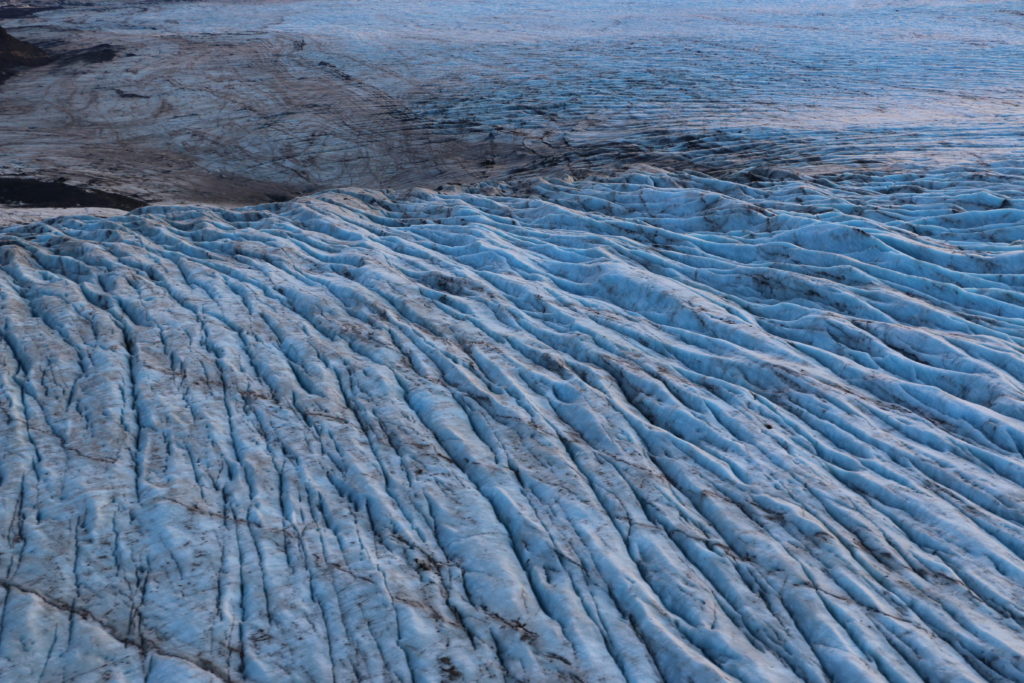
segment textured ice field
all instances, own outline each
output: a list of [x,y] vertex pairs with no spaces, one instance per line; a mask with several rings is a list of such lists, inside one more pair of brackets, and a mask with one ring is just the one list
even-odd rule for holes
[[443,193],[338,192],[242,211],[155,207],[113,219],[65,219],[0,230],[0,444],[0,597],[0,679],[299,680],[1023,680],[1024,669],[1024,167],[1007,162],[982,171],[731,182],[699,174],[640,171],[610,179],[554,180]]
[[64,60],[16,75],[0,86],[0,173],[52,178],[155,199],[206,201],[358,185],[245,209],[153,206],[121,216],[35,219],[24,207],[0,233],[0,680],[294,681],[1024,681],[1024,13],[1015,2],[582,1],[96,2],[3,22],[7,29],[56,53],[111,42],[117,57],[96,64]]

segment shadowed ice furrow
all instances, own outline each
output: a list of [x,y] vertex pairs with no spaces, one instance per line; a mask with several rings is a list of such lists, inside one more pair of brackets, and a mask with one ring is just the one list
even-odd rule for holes
[[1023,408],[1020,174],[1008,166],[984,174],[859,175],[748,182],[648,170],[606,180],[549,180],[444,193],[335,192],[245,211],[152,207],[114,220],[69,218],[0,230],[0,440],[0,492],[13,504],[0,509],[0,673],[45,678],[108,674],[200,679],[471,680],[637,680],[1024,679]]

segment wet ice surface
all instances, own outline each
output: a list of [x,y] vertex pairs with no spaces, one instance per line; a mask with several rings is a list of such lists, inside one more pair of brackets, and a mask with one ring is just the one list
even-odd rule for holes
[[[101,3],[10,21],[26,37],[88,47],[101,30],[121,55],[108,63],[19,74],[1,86],[3,171],[81,173],[104,189],[174,198],[245,182],[249,188],[428,186],[436,190],[345,189],[241,210],[155,206],[112,218],[70,216],[0,228],[0,680],[252,680],[1024,680],[1024,162],[1020,153],[1024,18],[1012,3],[788,3],[581,3],[518,2],[515,23],[506,4],[265,2],[245,8],[219,3]],[[63,93],[58,107],[38,92]]]
[[67,218],[0,230],[0,300],[5,314],[0,348],[2,615],[0,670],[9,678],[121,675],[131,679],[542,680],[813,680],[1021,679],[1024,618],[1024,405],[1024,167],[1009,160],[986,169],[733,181],[648,168],[606,179],[540,181],[440,193],[341,191],[243,211],[155,207],[112,219]]

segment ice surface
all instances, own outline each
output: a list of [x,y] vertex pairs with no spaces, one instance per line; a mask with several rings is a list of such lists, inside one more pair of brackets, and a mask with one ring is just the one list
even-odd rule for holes
[[[57,54],[54,63],[19,72],[0,86],[0,174],[49,179],[160,201],[239,203],[349,185],[292,201],[239,209],[156,205],[121,216],[55,216],[20,206],[0,231],[0,680],[697,681],[1024,680],[1024,118],[1024,16],[1013,1],[919,0],[891,2],[526,0],[513,2],[95,2],[3,21],[16,34]],[[89,63],[61,57],[103,42],[114,46],[114,59]]]
[[[106,0],[3,21],[12,34],[63,55],[104,43],[116,47],[114,59],[94,64],[63,60],[19,73],[0,88],[0,174],[57,178],[154,202],[248,204],[336,187],[409,188],[480,182],[527,170],[586,170],[595,146],[628,156],[667,135],[703,141],[728,130],[736,153],[756,151],[761,164],[788,159],[867,163],[934,160],[941,166],[986,158],[990,151],[1019,146],[1024,125],[1024,16],[1015,0],[921,0],[809,2],[802,0],[469,0],[344,2],[333,0],[265,0],[254,2],[127,2]],[[747,148],[751,138],[770,137],[776,143]]]
[[125,214],[123,210],[101,207],[49,208],[35,208],[0,206],[0,227],[28,223],[60,216],[77,215],[83,215],[105,217],[110,217]]
[[0,230],[0,444],[0,678],[202,680],[945,680],[1024,679],[1024,403],[1024,167],[1008,161],[985,168],[735,180],[650,167],[608,178],[554,179],[435,192],[338,191],[243,211],[156,206],[111,219],[64,217]]

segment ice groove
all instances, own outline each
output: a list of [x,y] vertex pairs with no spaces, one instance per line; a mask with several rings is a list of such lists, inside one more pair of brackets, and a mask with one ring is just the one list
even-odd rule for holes
[[952,181],[949,171],[800,176],[753,181],[647,167],[611,178],[547,179],[439,192],[332,191],[287,203],[238,210],[152,206],[115,219],[66,218],[0,230],[0,442],[0,495],[13,504],[0,508],[0,673],[51,678],[107,673],[235,680],[849,680],[1024,679],[1024,466],[1024,303],[1023,170],[1007,161]]

